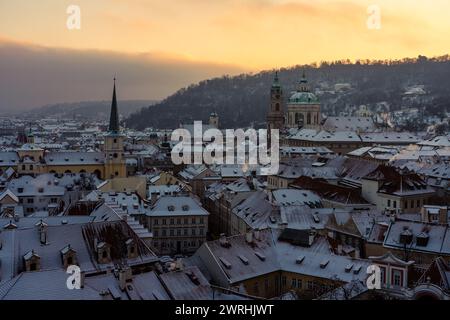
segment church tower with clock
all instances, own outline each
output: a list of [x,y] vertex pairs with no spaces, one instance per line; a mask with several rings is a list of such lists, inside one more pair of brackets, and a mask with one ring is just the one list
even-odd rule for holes
[[113,96],[112,100],[110,118],[108,133],[105,137],[104,144],[105,172],[104,179],[122,178],[126,177],[126,165],[124,155],[124,135],[120,131],[118,110],[117,103],[115,78],[114,80]]
[[270,135],[270,130],[275,129],[282,130],[284,125],[284,114],[282,105],[283,105],[282,89],[280,83],[279,84],[278,71],[275,75],[273,83],[271,87],[270,94],[270,108],[269,112],[267,116],[267,127],[269,137]]

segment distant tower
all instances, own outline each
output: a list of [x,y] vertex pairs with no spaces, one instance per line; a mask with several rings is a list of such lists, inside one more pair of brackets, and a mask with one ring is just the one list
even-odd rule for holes
[[320,127],[321,119],[321,107],[318,98],[312,93],[304,72],[303,70],[303,74],[296,92],[293,93],[289,99],[287,106],[287,121],[286,126],[289,128],[308,128],[317,129]]
[[209,125],[214,127],[218,129],[219,127],[219,117],[217,113],[215,112],[214,112],[210,114],[209,119]]
[[269,112],[267,116],[267,126],[269,136],[270,134],[270,129],[277,129],[282,130],[284,123],[284,116],[282,104],[283,103],[282,90],[280,83],[279,84],[278,72],[276,72],[273,83],[271,87],[270,94],[270,108]]
[[35,141],[33,131],[32,133],[31,123],[30,126],[29,131],[26,137],[26,143],[29,144],[34,144]]
[[121,178],[126,177],[126,168],[124,154],[124,148],[123,144],[124,140],[124,136],[120,133],[119,120],[116,94],[115,77],[114,82],[113,94],[110,117],[109,130],[108,134],[105,137],[104,145],[105,167],[105,179],[111,179],[117,177]]

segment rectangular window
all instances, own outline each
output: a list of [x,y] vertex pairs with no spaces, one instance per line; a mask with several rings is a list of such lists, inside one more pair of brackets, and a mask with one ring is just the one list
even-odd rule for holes
[[173,225],[174,224],[174,220],[172,217],[170,220],[170,224]]
[[158,225],[158,219],[155,219],[154,221],[154,225]]
[[387,206],[390,207],[391,205],[391,201],[389,198],[387,201]]
[[314,285],[313,281],[307,281],[307,286],[308,290],[313,290],[314,289]]
[[192,228],[191,233],[191,235],[195,236],[196,234],[196,229],[194,228]]
[[297,280],[296,279],[292,279],[291,286],[291,288],[296,288],[297,286]]
[[417,208],[420,208],[420,200],[417,200]]
[[297,287],[298,289],[302,289],[302,280],[301,279],[297,279]]
[[394,286],[402,286],[402,274],[403,272],[399,270],[394,270],[392,271],[393,273],[392,278],[392,282]]
[[166,219],[162,219],[162,224],[165,225],[166,225]]
[[184,235],[187,236],[188,234],[188,229],[185,228],[184,231]]
[[170,236],[174,236],[174,230],[172,229],[170,229]]
[[386,268],[384,267],[380,267],[380,271],[381,281],[382,284],[386,284]]
[[395,200],[393,202],[393,208],[396,208],[397,206],[397,204]]
[[193,223],[191,224],[196,224],[196,220],[195,217],[193,217],[191,222]]
[[285,287],[286,286],[286,282],[287,282],[286,276],[282,276],[281,280],[282,282],[282,286]]

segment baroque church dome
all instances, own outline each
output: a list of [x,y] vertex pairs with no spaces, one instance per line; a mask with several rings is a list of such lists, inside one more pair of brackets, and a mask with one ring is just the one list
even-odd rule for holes
[[319,102],[318,98],[312,93],[310,92],[306,92],[298,91],[294,93],[293,93],[289,99],[289,103],[294,104],[318,104]]

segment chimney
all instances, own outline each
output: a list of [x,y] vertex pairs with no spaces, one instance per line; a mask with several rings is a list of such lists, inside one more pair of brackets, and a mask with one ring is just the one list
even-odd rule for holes
[[126,266],[119,270],[119,286],[122,291],[124,291],[126,287],[126,283],[131,281],[132,279],[132,272],[130,267]]
[[46,226],[43,226],[43,225],[39,227],[39,231],[40,243],[43,245],[47,244],[47,230]]
[[316,234],[317,233],[314,227],[312,227],[309,233],[309,237],[308,241],[310,246],[313,244]]
[[245,234],[245,239],[248,244],[251,244],[253,241],[253,235],[252,231],[250,231]]
[[176,270],[181,271],[184,269],[184,266],[181,258],[178,258],[176,261]]
[[439,223],[443,225],[447,225],[448,223],[448,207],[440,207],[439,210]]
[[396,219],[396,214],[395,213],[391,213],[390,216],[390,221],[393,223],[395,223]]
[[220,233],[219,243],[222,247],[229,248],[231,245],[228,241],[225,234],[223,232],[221,235]]
[[260,231],[259,229],[255,229],[254,232],[254,236],[255,240],[258,240],[259,242],[260,238]]
[[81,271],[80,276],[80,287],[83,288],[84,288],[85,278],[85,271]]
[[150,199],[152,207],[156,202],[157,200],[157,194],[156,192],[152,192],[151,195],[151,199]]

